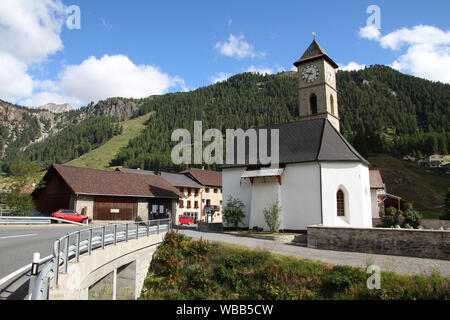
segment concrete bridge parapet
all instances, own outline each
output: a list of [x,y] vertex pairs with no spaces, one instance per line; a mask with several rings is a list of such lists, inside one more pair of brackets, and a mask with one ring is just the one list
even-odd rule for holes
[[82,255],[78,263],[69,263],[67,273],[59,275],[58,285],[49,292],[49,300],[106,300],[137,299],[140,295],[153,255],[158,246],[163,240],[166,233],[160,233],[137,239],[131,239],[126,242],[121,242],[114,245],[107,246],[104,250],[94,250],[91,255]]

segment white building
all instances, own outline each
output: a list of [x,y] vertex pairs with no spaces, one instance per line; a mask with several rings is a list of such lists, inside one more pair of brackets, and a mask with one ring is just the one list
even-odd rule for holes
[[294,64],[298,67],[299,87],[300,121],[267,127],[263,129],[279,129],[279,169],[249,164],[248,149],[246,149],[246,162],[242,164],[227,164],[222,167],[223,199],[225,207],[230,196],[242,201],[245,206],[245,217],[242,227],[268,229],[263,216],[263,210],[278,200],[282,208],[280,230],[306,230],[309,225],[361,227],[372,228],[371,201],[369,175],[369,164],[350,144],[339,132],[339,120],[335,71],[337,66],[314,40],[303,56]]

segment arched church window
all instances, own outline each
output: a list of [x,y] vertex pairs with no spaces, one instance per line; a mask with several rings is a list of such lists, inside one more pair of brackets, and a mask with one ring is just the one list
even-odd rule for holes
[[334,116],[335,114],[334,99],[332,94],[330,94],[330,100],[331,112]]
[[345,217],[345,202],[344,193],[342,190],[338,190],[337,195],[337,216],[343,217],[344,215]]
[[313,115],[317,114],[317,96],[314,94],[313,93],[310,97],[310,114]]

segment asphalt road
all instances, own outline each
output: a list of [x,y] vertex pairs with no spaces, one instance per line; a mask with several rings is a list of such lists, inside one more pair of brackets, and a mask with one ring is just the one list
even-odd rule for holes
[[[17,270],[31,263],[33,257],[33,253],[40,252],[41,259],[52,254],[53,242],[65,234],[86,228],[78,226],[53,224],[46,226],[0,226],[0,280]],[[16,295],[24,295],[21,293],[25,288],[28,289],[28,277],[21,277],[23,278],[0,287],[0,300],[10,298],[11,294],[17,291]],[[21,297],[13,296],[16,299]]]

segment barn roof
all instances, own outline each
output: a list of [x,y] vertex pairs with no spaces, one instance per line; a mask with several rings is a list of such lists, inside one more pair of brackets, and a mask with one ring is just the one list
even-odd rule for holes
[[205,186],[222,187],[222,176],[221,172],[207,170],[194,168],[190,168],[190,169],[180,172],[181,173],[192,177],[201,184]]
[[179,198],[181,195],[178,190],[162,177],[155,175],[146,175],[113,171],[75,167],[63,165],[53,164],[45,176],[54,171],[62,178],[75,194],[92,195],[115,196],[149,197],[172,198]]
[[[265,129],[267,132],[268,154],[270,154],[271,138],[270,129],[279,129],[279,161],[280,165],[295,163],[318,162],[361,162],[370,167],[369,162],[361,156],[345,138],[341,133],[337,131],[331,123],[326,119],[312,119],[257,128],[255,129],[259,137],[260,130]],[[241,164],[237,164],[237,151],[235,151],[235,157],[234,164],[225,164],[221,168],[235,168],[253,166],[249,162],[248,156],[249,152],[247,144],[245,151],[245,163]],[[235,147],[238,144],[235,138]],[[259,160],[256,165],[260,165]]]
[[183,174],[177,173],[172,173],[160,171],[151,171],[135,169],[121,168],[116,169],[122,172],[139,174],[154,175],[160,175],[171,184],[174,186],[179,187],[198,188],[202,188],[202,186]]

